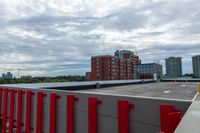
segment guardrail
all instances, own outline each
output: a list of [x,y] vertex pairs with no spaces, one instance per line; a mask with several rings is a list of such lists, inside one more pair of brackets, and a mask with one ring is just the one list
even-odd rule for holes
[[164,82],[200,82],[200,78],[165,78],[160,81]]
[[43,133],[133,133],[155,133],[161,131],[165,133],[172,133],[178,124],[181,118],[191,104],[191,101],[181,100],[175,100],[155,98],[135,97],[115,95],[91,94],[74,91],[45,90],[8,88],[0,88],[0,110],[2,125],[2,133]]

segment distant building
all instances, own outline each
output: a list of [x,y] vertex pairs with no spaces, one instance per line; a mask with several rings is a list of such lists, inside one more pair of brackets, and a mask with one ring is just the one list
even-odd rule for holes
[[13,74],[10,72],[5,73],[7,74],[3,73],[2,76],[2,78],[5,79],[12,79],[13,78]]
[[193,74],[194,78],[200,78],[200,55],[198,55],[193,57],[192,58],[193,70]]
[[115,57],[116,57],[120,59],[138,59],[138,63],[141,63],[141,60],[139,60],[139,56],[135,55],[134,52],[133,52],[129,50],[118,50],[114,53]]
[[170,57],[166,59],[165,58],[166,68],[166,77],[170,78],[174,78],[181,77],[182,75],[182,58],[180,57]]
[[155,63],[148,63],[146,64],[138,64],[136,68],[137,74],[137,78],[140,79],[153,79],[155,74],[159,80],[161,78],[163,77],[163,72],[162,65]]
[[90,81],[91,79],[91,72],[86,72],[85,77],[86,82],[87,81]]
[[115,52],[115,56],[109,55],[105,55],[95,56],[91,58],[91,79],[94,80],[120,80],[131,79],[135,79],[136,77],[136,65],[140,63],[141,61],[138,56],[136,56],[132,53],[134,52],[128,51],[123,50],[121,51],[117,51]]
[[114,56],[107,55],[104,55],[100,56],[95,56],[91,58],[91,76],[92,80],[115,80],[119,79],[119,68],[118,64],[119,64],[118,60],[119,59]]
[[6,74],[4,72],[2,75],[3,80],[4,79],[6,78]]
[[28,79],[33,77],[29,75],[28,75],[26,76],[21,76],[22,79]]

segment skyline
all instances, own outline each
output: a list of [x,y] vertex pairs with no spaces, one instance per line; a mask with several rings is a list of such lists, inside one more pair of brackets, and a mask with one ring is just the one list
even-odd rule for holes
[[[163,74],[166,74],[166,64],[164,64],[167,62],[164,62],[164,63],[162,62],[166,60],[164,59],[161,61],[155,62],[157,61],[149,62],[142,62],[142,64],[146,64],[153,63],[161,64],[163,69]],[[19,70],[12,70],[12,72],[14,71],[18,71],[15,73],[16,72],[12,73],[15,78],[17,75],[18,77],[21,76],[33,76],[35,75],[27,75],[26,71],[24,74],[26,75],[20,75],[21,69],[17,69]],[[183,61],[182,62],[181,67],[182,65],[183,73],[182,72],[183,76],[185,74],[193,74],[193,70],[192,72],[184,72],[184,66]],[[84,71],[86,72],[83,72],[83,74],[71,74],[74,75],[79,75],[83,76],[86,74],[84,73],[89,71]],[[61,76],[65,76],[68,74],[63,74],[63,75],[49,76],[52,77]],[[106,55],[114,56],[115,55],[107,54]],[[193,64],[189,64],[190,67],[192,67],[192,65]],[[185,60],[181,57],[180,58],[182,59],[180,60]],[[91,67],[91,64],[89,64],[89,67]],[[49,75],[43,75],[44,77]],[[95,55],[98,56],[102,56],[100,55]],[[170,57],[174,57],[176,56],[172,56]],[[72,75],[70,74],[69,74],[67,75]],[[37,76],[38,75],[35,76],[36,78]],[[197,56],[199,56],[198,54]],[[170,58],[169,56],[168,58]],[[192,63],[192,61],[190,62]],[[8,72],[7,70],[6,72]],[[3,72],[2,74],[4,74]],[[90,70],[91,72],[91,69]]]
[[138,53],[143,63],[155,62],[159,61],[165,69],[164,59],[173,56],[178,56],[182,57],[183,69],[183,73],[192,73],[192,56],[200,54],[200,31],[198,28],[200,25],[200,12],[198,11],[200,7],[198,0],[134,0],[114,0],[109,2],[105,0],[99,1],[86,1],[77,0],[73,2],[60,0],[8,0],[6,1],[0,1],[0,21],[0,61],[0,74],[9,71],[17,75],[17,69],[21,68],[21,75],[25,75],[42,76],[54,76],[72,74],[77,74],[84,75],[85,71],[90,71],[90,57],[101,54],[107,54],[112,55],[114,50],[121,49],[128,49]]

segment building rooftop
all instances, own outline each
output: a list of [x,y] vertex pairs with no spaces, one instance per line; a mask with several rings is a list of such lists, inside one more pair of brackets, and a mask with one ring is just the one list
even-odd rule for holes
[[182,57],[169,57],[164,60],[173,59],[182,59]]
[[113,55],[98,55],[96,56],[92,56],[92,58],[105,57],[111,57],[118,58]]
[[114,87],[103,88],[97,89],[85,90],[81,90],[81,92],[91,92],[95,93],[120,95],[131,96],[145,97],[158,98],[176,99],[183,100],[192,100],[195,96],[197,92],[197,88],[198,84],[197,82],[159,82],[161,83],[156,83],[140,84],[130,85]]
[[165,99],[187,100],[192,101],[195,96],[197,92],[197,90],[198,82],[161,82],[157,83],[152,80],[115,80],[113,81],[98,81],[78,82],[74,82],[52,83],[46,83],[24,84],[11,84],[1,85],[2,88],[11,88],[32,89],[46,89],[51,90],[70,91],[74,91],[82,93],[90,93],[94,94],[111,95],[122,96],[133,97],[131,96],[138,97],[152,98]]
[[147,65],[151,64],[162,65],[158,63],[143,63],[141,64],[136,64],[139,65]]
[[139,84],[145,82],[153,82],[153,80],[109,80],[105,81],[91,81],[73,82],[64,82],[46,83],[36,83],[18,84],[6,84],[0,85],[0,87],[7,88],[13,88],[30,89],[50,89],[67,90],[71,90],[88,89],[93,89],[97,87],[97,85],[102,87],[100,88],[103,88],[113,86],[120,86],[132,84]]

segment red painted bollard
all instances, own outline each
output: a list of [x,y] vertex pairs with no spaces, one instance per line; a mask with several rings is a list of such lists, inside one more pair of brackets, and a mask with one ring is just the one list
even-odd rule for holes
[[7,117],[7,110],[8,104],[7,106],[8,102],[8,89],[4,89],[3,92],[4,90],[4,104],[3,113],[2,126],[2,133],[6,133],[6,129]]
[[175,109],[173,105],[160,105],[160,132],[169,133],[173,133],[181,120],[181,112],[182,111]]
[[102,104],[102,101],[97,99],[96,97],[89,97],[88,100],[88,133],[97,133],[97,109],[98,105]]
[[56,119],[56,115],[57,111],[56,113],[57,109],[57,100],[61,97],[55,93],[51,93],[50,96],[50,125],[49,132],[52,133],[56,133],[56,124],[57,126]]
[[118,103],[118,133],[129,133],[129,110],[135,108],[135,105],[134,104],[130,104],[127,100],[119,100]]
[[27,91],[26,96],[26,111],[25,126],[25,133],[31,133],[32,128],[31,125],[31,116],[32,102],[32,97],[35,93],[31,91]]
[[66,99],[67,106],[66,104],[67,110],[66,108],[67,112],[66,115],[67,119],[66,117],[67,123],[66,121],[66,126],[67,130],[66,128],[66,133],[74,133],[74,106],[76,101],[78,101],[78,98],[73,95],[68,95]]
[[18,95],[17,100],[18,98],[17,103],[17,113],[16,128],[16,133],[21,133],[21,126],[23,125],[22,120],[22,106],[23,98],[23,94],[24,94],[26,93],[22,90],[18,90],[17,94],[18,92]]
[[181,112],[172,112],[174,113],[170,113],[169,116],[170,121],[171,125],[170,123],[170,130],[171,128],[170,132],[173,133],[177,127],[181,120]]
[[13,89],[11,90],[10,91],[10,112],[9,125],[9,133],[13,133],[14,118],[14,106],[15,94],[17,91]]
[[36,133],[42,133],[43,132],[42,129],[42,122],[43,108],[43,98],[47,95],[42,92],[37,92],[37,104],[36,119]]
[[2,105],[2,88],[0,88],[0,119],[2,119],[2,111],[1,113]]

